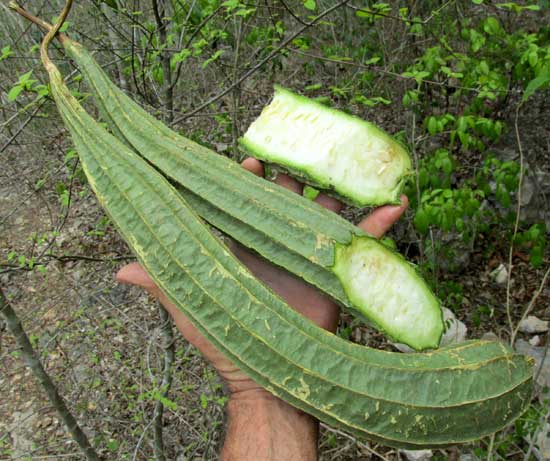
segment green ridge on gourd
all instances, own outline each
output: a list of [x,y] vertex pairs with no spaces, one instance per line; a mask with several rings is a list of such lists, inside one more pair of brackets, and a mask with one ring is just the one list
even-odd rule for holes
[[499,343],[479,341],[464,343],[425,354],[402,354],[379,351],[349,343],[322,329],[296,312],[250,274],[222,243],[214,237],[168,181],[127,146],[112,136],[85,112],[65,85],[58,70],[51,63],[47,68],[55,101],[73,140],[89,182],[100,202],[149,274],[162,290],[208,339],[254,380],[274,394],[324,421],[359,437],[375,440],[390,446],[414,449],[445,446],[473,440],[501,429],[524,411],[530,401],[532,389],[532,361]]
[[400,195],[405,181],[412,171],[412,161],[406,149],[399,143],[375,125],[359,118],[329,107],[276,85],[273,99],[262,111],[259,117],[251,124],[239,143],[251,156],[280,166],[309,184],[322,189],[344,201],[361,207],[386,204],[400,204]]
[[[423,280],[402,257],[390,251],[386,252],[385,266],[406,265],[412,269],[400,272],[406,279],[395,279],[390,275],[400,271],[388,271],[390,277],[386,297],[404,303],[405,319],[396,323],[392,315],[381,315],[386,300],[377,297],[378,303],[374,306],[366,284],[362,296],[354,290],[348,277],[339,277],[344,271],[334,274],[331,267],[345,265],[347,261],[336,261],[335,245],[350,245],[355,238],[367,239],[373,243],[366,248],[385,247],[360,229],[316,203],[257,177],[234,162],[176,133],[146,112],[112,83],[85,48],[69,39],[63,39],[63,44],[68,53],[76,62],[93,92],[100,110],[117,135],[165,174],[203,201],[198,211],[207,221],[216,221],[223,231],[268,259],[301,277],[334,298],[338,302],[396,340],[419,350],[434,348],[438,346],[444,327],[440,304]],[[369,253],[364,253],[364,272],[371,274],[371,280],[382,281],[373,270],[377,261],[369,261]],[[400,285],[406,285],[411,296],[401,296]],[[281,254],[274,257],[274,246]],[[417,301],[413,306],[410,302],[411,298]],[[352,303],[348,295],[353,291]],[[243,224],[240,228],[235,220]]]

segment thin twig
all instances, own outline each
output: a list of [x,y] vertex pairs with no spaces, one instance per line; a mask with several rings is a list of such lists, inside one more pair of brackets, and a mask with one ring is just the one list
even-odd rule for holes
[[155,459],[158,461],[166,461],[164,449],[163,432],[163,418],[164,406],[163,399],[167,399],[172,383],[172,368],[175,356],[174,335],[172,325],[171,317],[160,303],[158,303],[158,309],[161,325],[161,332],[163,339],[163,350],[164,354],[163,375],[160,387],[160,397],[156,402],[154,414],[154,445]]
[[535,303],[542,291],[550,274],[550,265],[546,271],[544,275],[538,288],[531,299],[527,307],[524,311],[520,319],[515,327],[511,336],[511,340],[510,341],[513,346],[521,323],[527,316],[532,310],[535,304]]
[[322,427],[328,431],[337,434],[346,438],[354,442],[361,448],[366,450],[370,453],[376,456],[385,461],[390,461],[390,460],[367,445],[362,443],[352,436],[346,433],[339,430],[326,425],[324,423],[320,423],[321,427]]
[[38,112],[42,107],[47,99],[43,99],[37,106],[35,109],[25,121],[0,149],[0,154],[4,152],[17,138],[19,135],[34,118]]
[[514,123],[515,134],[520,158],[520,166],[517,199],[516,213],[513,232],[510,244],[508,258],[508,273],[506,289],[506,311],[511,338],[510,343],[512,347],[514,346],[515,334],[511,312],[511,283],[513,267],[512,265],[513,257],[514,243],[519,227],[521,208],[522,190],[524,171],[524,158],[518,123],[520,109],[523,103],[522,101],[516,108]]
[[490,441],[489,446],[487,452],[487,461],[492,461],[493,457],[493,450],[495,438],[495,434],[492,434],[490,437]]

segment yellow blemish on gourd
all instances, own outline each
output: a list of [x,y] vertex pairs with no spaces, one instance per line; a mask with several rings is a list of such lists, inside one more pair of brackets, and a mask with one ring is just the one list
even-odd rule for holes
[[380,408],[380,403],[381,402],[377,401],[375,407],[376,411],[378,412]]
[[264,319],[264,322],[267,330],[271,331],[270,325],[269,324],[267,320],[268,319]]
[[323,405],[321,406],[321,410],[325,411],[329,411],[334,405],[333,404],[329,404],[327,405]]
[[393,415],[390,420],[391,424],[397,424],[397,421],[395,417]]
[[316,244],[315,249],[321,249],[332,244],[332,242],[330,238],[329,238],[323,234],[317,234],[316,240]]
[[129,233],[128,240],[130,241],[132,249],[138,254],[138,256],[144,259],[146,254],[143,248],[138,242],[134,235],[130,234]]
[[228,336],[229,328],[230,330],[230,325],[226,325],[224,329],[225,335],[226,338]]
[[364,419],[367,420],[369,419],[370,415],[367,411],[364,416]]
[[239,274],[248,278],[254,279],[252,278],[254,278],[247,269],[243,268],[244,267],[239,267],[238,270]]
[[282,382],[283,387],[285,385],[286,385],[287,382],[292,379],[292,377],[288,376],[284,378]]
[[303,399],[307,399],[310,394],[310,389],[308,384],[304,381],[303,377],[300,378],[301,387],[296,389],[297,394],[299,398]]

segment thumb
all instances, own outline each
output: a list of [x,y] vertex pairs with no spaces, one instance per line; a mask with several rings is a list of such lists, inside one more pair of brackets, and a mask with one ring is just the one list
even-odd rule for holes
[[135,262],[127,265],[121,268],[116,275],[116,279],[119,283],[135,285],[142,287],[154,296],[158,297],[160,293],[159,289],[142,266],[139,263]]

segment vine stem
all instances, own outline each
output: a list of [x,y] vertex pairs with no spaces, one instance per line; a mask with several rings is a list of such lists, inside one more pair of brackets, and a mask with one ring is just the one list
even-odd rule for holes
[[[52,25],[46,22],[34,15],[29,12],[14,1],[9,2],[9,8],[11,9],[26,19],[42,28],[47,31],[49,31],[52,29]],[[64,33],[58,33],[57,36],[62,42],[66,37]]]
[[65,21],[70,11],[73,1],[74,0],[66,0],[66,3],[58,19],[51,29],[47,33],[42,42],[40,49],[40,53],[43,64],[47,71],[51,70],[56,67],[51,61],[48,55],[48,47],[50,43],[61,27]]

